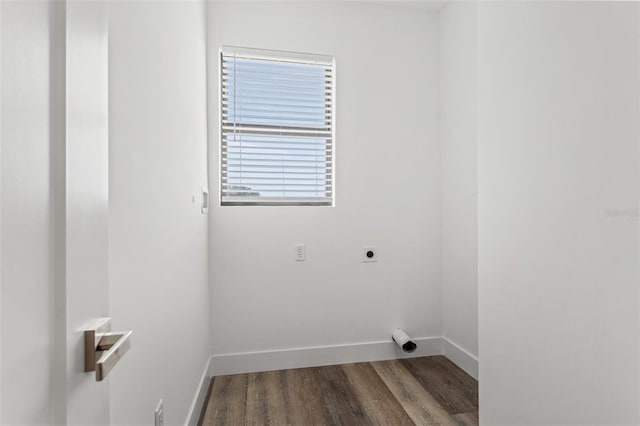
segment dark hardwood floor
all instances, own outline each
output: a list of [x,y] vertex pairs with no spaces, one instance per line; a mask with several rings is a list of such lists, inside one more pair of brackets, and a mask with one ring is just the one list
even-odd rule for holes
[[208,399],[201,416],[199,425],[350,425],[478,425],[478,383],[444,356],[434,356],[400,360],[395,360],[223,376],[214,377],[211,382]]

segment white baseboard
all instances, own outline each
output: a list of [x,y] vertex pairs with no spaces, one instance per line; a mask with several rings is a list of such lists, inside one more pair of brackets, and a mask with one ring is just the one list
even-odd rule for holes
[[406,354],[392,341],[383,341],[354,344],[290,349],[244,353],[220,354],[214,354],[211,361],[212,367],[211,371],[214,376],[245,373],[341,364],[438,355],[443,354],[443,342],[441,337],[414,338],[414,341],[418,347],[416,351],[410,354]]
[[467,351],[446,337],[442,337],[443,349],[443,354],[450,360],[475,379],[478,380],[478,358]]
[[199,385],[189,410],[185,424],[185,426],[197,426],[201,412],[206,401],[205,401],[208,391],[211,377],[213,376],[212,371],[212,361],[213,357],[211,356],[207,361],[202,375],[200,380]]

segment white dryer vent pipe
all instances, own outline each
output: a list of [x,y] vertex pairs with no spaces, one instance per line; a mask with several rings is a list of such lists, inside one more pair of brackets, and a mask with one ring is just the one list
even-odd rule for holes
[[403,351],[407,353],[411,353],[416,350],[417,346],[412,340],[410,336],[403,330],[398,328],[393,331],[392,338],[396,343]]

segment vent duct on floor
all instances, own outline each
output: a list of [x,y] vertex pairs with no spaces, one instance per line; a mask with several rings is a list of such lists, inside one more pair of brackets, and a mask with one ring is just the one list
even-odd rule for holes
[[404,352],[408,353],[412,353],[417,349],[417,345],[413,342],[410,336],[403,330],[398,328],[393,331],[392,338],[396,343]]

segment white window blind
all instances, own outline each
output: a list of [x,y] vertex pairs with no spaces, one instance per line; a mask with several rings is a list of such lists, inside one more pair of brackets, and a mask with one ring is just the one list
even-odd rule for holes
[[332,57],[237,48],[223,48],[221,52],[221,205],[333,205],[333,61]]

